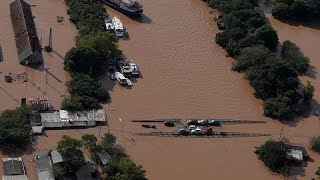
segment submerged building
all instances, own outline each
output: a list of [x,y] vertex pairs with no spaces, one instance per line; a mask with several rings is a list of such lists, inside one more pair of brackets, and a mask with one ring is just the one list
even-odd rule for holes
[[93,127],[99,125],[105,125],[107,122],[107,113],[104,109],[100,109],[96,110],[93,109],[93,110],[77,112],[71,112],[64,110],[49,111],[41,112],[33,111],[29,118],[33,131],[33,133],[42,133],[44,128],[45,129],[57,128],[72,127]]
[[42,59],[41,49],[33,17],[30,5],[23,0],[16,0],[10,4],[10,15],[14,31],[19,62],[24,65],[28,65],[41,64],[43,60]]

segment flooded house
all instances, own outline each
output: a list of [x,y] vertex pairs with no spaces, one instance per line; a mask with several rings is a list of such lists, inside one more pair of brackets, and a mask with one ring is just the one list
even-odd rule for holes
[[15,38],[18,55],[19,64],[28,65],[42,64],[42,58],[41,49],[33,17],[32,13],[31,6],[23,0],[14,0],[10,5],[10,15],[13,27]]
[[50,155],[50,151],[46,150],[42,151],[41,151],[34,153],[35,164],[36,166],[37,175],[39,180],[54,180],[54,178],[52,172],[52,168],[49,153]]
[[92,110],[75,112],[71,112],[64,110],[45,111],[43,112],[33,111],[29,117],[30,123],[32,127],[33,133],[37,134],[41,134],[43,131],[43,129],[61,128],[70,127],[93,127],[97,125],[102,125],[106,124],[107,120],[107,114],[106,110],[102,109],[94,110],[95,109]]

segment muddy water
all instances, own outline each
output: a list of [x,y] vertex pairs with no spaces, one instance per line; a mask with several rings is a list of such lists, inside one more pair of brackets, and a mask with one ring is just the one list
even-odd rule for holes
[[[262,117],[261,101],[255,99],[252,93],[252,89],[242,75],[230,70],[233,60],[225,57],[225,51],[215,44],[214,37],[218,31],[213,21],[214,14],[209,14],[210,10],[201,0],[179,0],[173,1],[165,0],[160,1],[152,0],[143,2],[145,14],[141,23],[128,18],[109,8],[108,13],[112,16],[117,16],[122,20],[130,35],[130,40],[119,40],[120,48],[128,58],[134,59],[139,66],[143,74],[143,78],[135,80],[132,89],[127,89],[111,82],[107,77],[102,84],[111,91],[112,102],[104,107],[109,110],[110,131],[118,137],[120,143],[137,163],[143,165],[147,172],[148,178],[153,180],[198,179],[257,179],[281,179],[281,177],[272,174],[256,157],[254,153],[255,147],[263,143],[268,137],[199,139],[195,138],[165,138],[136,136],[135,132],[147,132],[152,130],[142,129],[139,125],[129,122],[133,119],[164,118],[222,118],[266,120],[268,124],[242,125],[232,125],[215,128],[219,130],[271,133],[274,139],[278,139],[282,125],[269,119]],[[76,29],[67,19],[66,8],[62,0],[29,0],[30,4],[34,4],[33,11],[39,35],[43,38],[43,44],[47,43],[49,28],[53,27],[53,46],[55,53],[48,54],[44,53],[45,66],[36,70],[28,68],[30,82],[26,83],[16,82],[7,85],[1,77],[0,85],[9,95],[0,89],[0,110],[16,107],[21,96],[33,97],[41,96],[45,94],[50,98],[54,107],[58,110],[61,101],[66,92],[64,83],[69,77],[63,70],[62,57],[74,44]],[[21,73],[25,71],[25,67],[18,65],[14,38],[9,13],[9,1],[0,1],[0,41],[4,56],[4,61],[0,63],[0,70],[2,76],[10,72],[15,73]],[[291,142],[307,145],[309,137],[318,134],[320,123],[313,115],[303,121],[287,126],[283,126],[283,136],[287,137]],[[87,129],[47,131],[47,136],[39,137],[32,150],[52,149],[63,134],[78,137],[85,133],[92,133],[98,136],[108,131],[107,126]],[[317,168],[319,156],[311,153],[314,162],[308,163],[305,168],[295,170],[296,178],[301,179],[310,179],[313,175]],[[29,179],[36,179],[35,169],[31,153],[23,155],[27,168]],[[291,27],[280,24],[279,32],[283,28],[295,37],[294,32],[290,31]],[[65,21],[61,25],[56,22],[56,16],[65,16]],[[45,83],[46,72],[42,71],[44,67],[49,67],[48,84]],[[311,59],[313,65],[317,68],[316,56],[312,57],[306,53]],[[159,123],[158,128],[163,131],[171,131],[175,129],[165,128]],[[311,81],[317,83],[317,76]],[[311,35],[319,31],[313,29]],[[120,116],[124,124],[118,121]],[[317,93],[315,99],[320,99]]]
[[[182,0],[173,1],[166,0],[162,1],[144,1],[145,16],[143,18],[142,23],[134,21],[109,8],[108,11],[111,16],[117,16],[122,20],[130,35],[130,41],[120,40],[120,47],[126,56],[135,60],[141,68],[143,75],[143,79],[138,79],[130,91],[117,85],[111,88],[112,103],[108,105],[110,116],[111,131],[117,135],[121,143],[135,160],[146,168],[148,177],[152,179],[193,179],[199,176],[198,171],[203,179],[212,179],[213,176],[220,179],[234,179],[240,177],[244,179],[282,179],[269,172],[257,159],[253,152],[255,147],[268,138],[229,139],[215,139],[211,140],[162,138],[149,138],[133,136],[135,132],[148,131],[128,121],[135,119],[162,118],[212,117],[243,119],[258,119],[267,121],[266,125],[246,125],[226,126],[220,129],[233,131],[252,132],[264,132],[271,133],[274,139],[278,139],[283,126],[283,136],[293,143],[298,143],[308,146],[308,140],[310,136],[318,135],[320,124],[318,119],[312,115],[305,119],[301,118],[288,125],[282,125],[269,119],[262,117],[261,101],[255,99],[252,94],[252,90],[247,81],[243,79],[243,75],[230,71],[232,60],[225,57],[225,52],[214,43],[214,36],[218,31],[212,19],[215,15],[209,14],[210,10],[203,2],[195,0],[186,1]],[[320,38],[318,30],[298,29],[288,34],[286,29],[293,29],[289,26],[281,27],[276,27],[282,40],[282,32],[288,38],[301,36],[300,41],[308,45],[301,48],[313,51],[307,47],[316,47],[317,38]],[[314,177],[314,173],[317,169],[319,156],[311,152],[310,153],[315,162],[306,163],[302,168],[294,168],[292,172],[293,178],[302,179]],[[311,63],[315,66],[313,83],[317,81],[316,68],[319,64],[313,56],[306,51],[307,55],[311,57]],[[311,45],[304,38],[306,32],[315,44]],[[124,122],[124,134],[120,133],[122,126],[118,119],[120,117]],[[315,96],[319,100],[317,92]]]
[[[68,21],[67,8],[63,0],[27,0],[28,3],[36,6],[32,6],[32,11],[39,38],[42,38],[42,45],[44,46],[48,44],[49,29],[52,28],[53,34],[53,48],[54,52],[49,54],[43,51],[44,65],[35,69],[29,68],[27,69],[18,63],[18,57],[15,43],[13,29],[10,17],[9,4],[14,0],[0,0],[0,42],[3,54],[3,60],[0,64],[0,112],[6,109],[11,109],[19,106],[20,98],[23,97],[37,97],[48,96],[54,109],[59,109],[63,96],[68,94],[64,84],[69,78],[68,74],[63,69],[63,57],[68,50],[74,46],[74,38],[77,33],[77,31],[73,24]],[[34,162],[32,156],[32,152],[28,150],[28,154],[22,155],[24,159],[29,179],[37,179],[35,171]],[[15,80],[13,83],[6,83],[4,80],[4,76],[10,73],[14,74]],[[24,78],[18,78],[18,75],[28,71],[28,83],[23,82]],[[64,16],[65,20],[63,23],[57,23],[57,16]],[[48,147],[40,143],[34,150],[40,150]],[[49,140],[45,142],[51,144],[49,148],[55,147],[56,141]],[[48,68],[47,83],[46,82],[46,73],[43,68]],[[2,163],[0,163],[0,175],[2,175]]]
[[[63,69],[63,58],[65,54],[70,48],[74,46],[74,38],[77,32],[73,24],[69,22],[66,12],[67,8],[61,0],[28,0],[27,2],[32,5],[32,10],[39,38],[42,38],[42,46],[48,45],[49,30],[51,26],[53,33],[53,46],[54,52],[49,54],[43,51],[44,65],[35,69],[31,68],[26,69],[26,68],[18,63],[18,58],[10,16],[9,9],[9,5],[13,0],[5,0],[0,2],[0,14],[1,18],[0,31],[0,41],[2,48],[4,60],[0,64],[1,79],[0,80],[0,96],[1,102],[0,111],[17,106],[21,97],[32,97],[47,96],[49,97],[54,108],[59,110],[60,106],[60,102],[67,93],[64,83],[68,78],[68,74]],[[3,76],[9,74],[7,73],[17,74],[13,77],[17,80],[13,83],[5,83]],[[29,81],[27,83],[23,83],[23,76],[19,79],[17,75],[28,71],[28,77]],[[62,23],[57,23],[57,16],[64,16],[66,20]],[[49,68],[47,76],[47,85],[46,82],[46,75],[45,68]]]
[[[144,1],[145,15],[141,23],[128,18],[113,10],[108,8],[108,13],[121,19],[129,33],[130,40],[120,40],[120,48],[128,58],[134,59],[142,71],[143,78],[134,83],[132,89],[127,89],[117,85],[111,88],[112,103],[106,106],[109,110],[110,125],[111,131],[120,138],[120,142],[135,161],[143,165],[147,171],[147,176],[151,179],[195,179],[200,175],[202,179],[211,179],[215,177],[219,179],[234,179],[238,177],[245,179],[262,179],[279,178],[271,174],[257,159],[253,148],[268,138],[230,139],[200,139],[151,138],[134,136],[135,132],[145,132],[149,130],[142,129],[137,125],[129,122],[133,119],[164,118],[185,118],[189,117],[200,118],[214,118],[254,119],[263,120],[261,102],[253,97],[252,90],[247,81],[243,79],[243,75],[231,71],[232,59],[226,58],[225,51],[215,44],[214,37],[218,31],[213,20],[214,15],[209,13],[210,9],[201,1],[196,0],[158,1]],[[229,126],[222,128],[236,131],[253,132],[270,132],[277,135],[282,127],[276,123],[269,125],[247,125]],[[124,121],[124,134],[121,133],[121,125],[119,117]],[[165,132],[171,129],[164,129]],[[234,173],[229,173],[231,169]]]

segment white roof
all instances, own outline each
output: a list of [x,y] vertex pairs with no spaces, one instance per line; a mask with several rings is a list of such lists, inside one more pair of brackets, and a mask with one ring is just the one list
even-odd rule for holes
[[61,121],[68,121],[69,119],[68,112],[65,110],[59,110],[60,116]]
[[112,20],[112,22],[115,30],[116,29],[124,29],[123,26],[122,22],[120,21],[121,20],[116,17],[115,16]]
[[290,149],[290,152],[289,150],[288,155],[292,157],[294,159],[299,160],[303,160],[303,155],[301,150]]

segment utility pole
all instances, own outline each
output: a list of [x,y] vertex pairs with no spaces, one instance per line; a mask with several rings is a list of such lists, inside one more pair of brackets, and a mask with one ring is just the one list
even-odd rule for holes
[[279,139],[280,141],[282,136],[283,130],[283,126],[282,126],[279,137]]
[[49,46],[52,50],[52,28],[50,28],[49,39]]
[[25,82],[29,81],[28,80],[28,59],[25,64],[26,68],[26,77]]
[[48,84],[48,78],[47,80],[48,70],[50,68],[45,68],[46,74],[46,84]]

